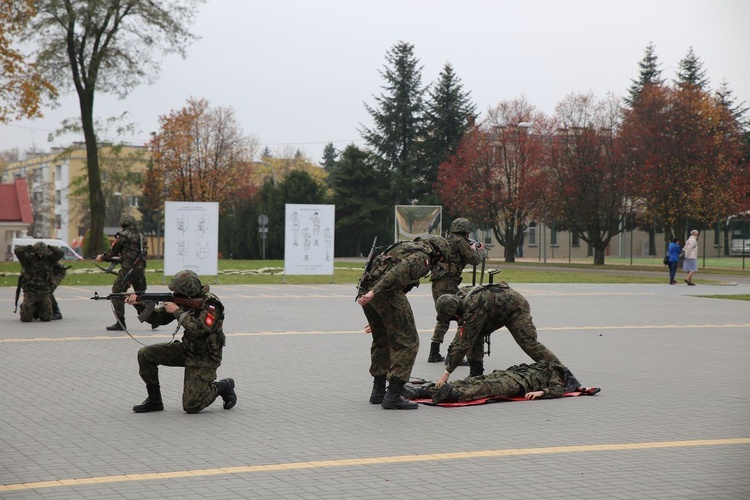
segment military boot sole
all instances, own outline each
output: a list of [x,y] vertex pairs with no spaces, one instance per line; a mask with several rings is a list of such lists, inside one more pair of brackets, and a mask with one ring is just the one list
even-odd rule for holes
[[400,396],[394,400],[384,399],[380,406],[384,409],[402,409],[407,410],[418,409],[419,404],[412,401],[410,401]]
[[157,403],[146,400],[143,404],[139,405],[135,405],[133,408],[133,412],[138,413],[143,413],[157,411],[163,411],[164,407],[162,402]]

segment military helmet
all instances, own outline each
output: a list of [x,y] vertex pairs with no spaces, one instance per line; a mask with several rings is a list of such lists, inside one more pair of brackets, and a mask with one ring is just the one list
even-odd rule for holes
[[120,219],[120,226],[122,227],[133,226],[133,227],[137,226],[137,222],[134,216],[128,214],[124,214]]
[[473,227],[470,221],[465,218],[457,218],[452,222],[448,232],[462,234],[467,234],[472,233]]
[[184,295],[188,297],[194,297],[202,295],[202,285],[198,276],[193,270],[182,270],[174,275],[169,285],[169,289],[173,291],[174,293]]
[[459,300],[456,295],[444,294],[437,299],[435,303],[435,308],[438,314],[438,319],[441,321],[450,321],[457,313],[459,306]]
[[42,256],[46,254],[47,250],[47,245],[43,242],[39,241],[41,242],[36,242],[32,247],[32,251],[37,255],[41,257]]
[[450,259],[451,251],[450,243],[444,238],[440,236],[431,236],[425,240],[432,248],[436,252],[442,256],[446,261]]

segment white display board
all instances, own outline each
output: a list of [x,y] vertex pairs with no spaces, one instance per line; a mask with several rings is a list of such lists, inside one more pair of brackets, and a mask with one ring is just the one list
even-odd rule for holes
[[335,205],[315,205],[285,204],[285,275],[333,275],[335,214]]
[[218,242],[219,204],[215,202],[165,202],[165,220],[164,275],[172,276],[182,269],[191,269],[201,276],[216,276],[218,272]]

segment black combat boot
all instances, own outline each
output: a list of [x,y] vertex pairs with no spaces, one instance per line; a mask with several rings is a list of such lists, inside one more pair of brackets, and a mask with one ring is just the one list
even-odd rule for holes
[[408,400],[429,399],[432,397],[428,388],[423,386],[416,387],[409,385],[405,385],[402,390],[401,395]]
[[142,413],[156,411],[162,411],[164,408],[161,396],[159,385],[147,385],[148,398],[141,404],[133,406],[133,411],[137,413]]
[[59,306],[56,301],[53,304],[53,313],[51,319],[54,320],[59,320],[63,319]]
[[375,404],[381,404],[386,393],[386,376],[379,376],[373,378],[373,386],[369,401],[370,403]]
[[235,385],[233,378],[227,378],[214,382],[219,394],[222,398],[224,402],[223,404],[223,408],[228,410],[235,406],[237,401],[237,397],[234,389]]
[[445,360],[445,357],[440,354],[440,343],[432,342],[431,344],[430,351],[428,359],[428,362],[432,363],[435,362],[440,362]]
[[469,361],[470,371],[469,377],[482,376],[484,374],[483,361]]
[[405,399],[401,394],[403,388],[406,383],[402,381],[390,381],[386,392],[381,404],[381,407],[385,409],[405,409],[409,410],[418,408],[418,404],[412,401]]
[[432,396],[433,403],[451,403],[459,401],[457,397],[453,392],[453,387],[451,383],[446,383],[440,387],[436,393]]
[[120,323],[116,323],[112,325],[106,327],[107,332],[108,331],[124,331],[124,326],[125,324],[123,320],[122,322],[122,326]]
[[572,373],[567,367],[564,370],[566,375],[565,379],[564,390],[567,392],[577,392],[579,388],[583,387],[576,377]]

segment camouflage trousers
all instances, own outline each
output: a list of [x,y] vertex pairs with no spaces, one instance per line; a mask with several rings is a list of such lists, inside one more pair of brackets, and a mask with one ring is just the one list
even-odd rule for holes
[[213,359],[197,357],[189,354],[182,342],[176,341],[175,342],[155,344],[143,347],[138,352],[139,373],[144,382],[148,385],[159,385],[158,369],[159,365],[185,368],[182,401],[184,411],[188,413],[196,413],[211,405],[218,396],[218,392],[214,382],[216,378],[216,372],[221,363]]
[[[432,282],[432,292],[433,300],[436,301],[441,295],[448,294],[456,294],[458,291],[458,281],[451,279],[440,279]],[[447,332],[450,328],[450,322],[442,322],[438,319],[436,323],[431,341],[437,343],[442,343]]]
[[30,322],[37,317],[42,321],[50,321],[53,313],[53,311],[50,292],[24,292],[23,297],[23,301],[20,306],[20,318],[22,322]]
[[[119,293],[126,292],[132,284],[134,291],[146,291],[147,287],[144,270],[135,268],[126,280],[128,270],[120,268],[112,288],[112,293]],[[125,322],[125,308],[123,300],[112,300],[112,305],[118,319],[123,323]]]
[[[497,370],[488,375],[472,377],[452,382],[453,389],[453,393],[457,398],[459,402],[471,401],[489,397],[508,398],[522,396],[526,391],[522,384],[504,370]],[[434,388],[435,393],[438,388]],[[433,391],[433,387],[429,390]]]
[[419,346],[419,340],[412,309],[404,291],[383,291],[375,295],[371,302],[362,307],[372,331],[371,358],[370,374],[374,377],[380,377],[384,376],[390,381],[399,381],[408,382],[417,354]]

